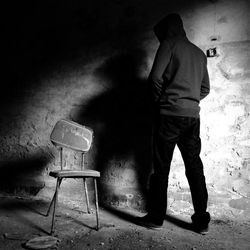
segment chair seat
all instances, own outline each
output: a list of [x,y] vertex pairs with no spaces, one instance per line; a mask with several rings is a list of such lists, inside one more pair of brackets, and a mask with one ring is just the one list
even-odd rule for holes
[[93,170],[89,170],[85,169],[86,170],[58,170],[52,171],[48,174],[51,176],[57,178],[69,178],[86,177],[100,177],[100,172],[98,171]]

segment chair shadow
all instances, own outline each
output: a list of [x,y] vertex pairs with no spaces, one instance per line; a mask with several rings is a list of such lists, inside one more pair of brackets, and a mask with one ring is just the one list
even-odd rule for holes
[[38,231],[47,235],[49,235],[49,233],[40,226],[36,222],[31,219],[27,218],[24,214],[25,211],[35,213],[33,214],[43,215],[41,212],[34,208],[35,207],[39,205],[34,203],[38,202],[36,201],[17,200],[13,201],[4,201],[1,203],[0,210],[5,211],[12,212],[10,213],[14,214],[16,220]]
[[[40,207],[39,209],[35,207],[31,206],[33,205],[25,204],[24,207],[25,207],[30,211],[41,216],[48,217],[47,214],[48,213],[42,213],[44,212],[40,211]],[[47,209],[46,207],[45,209]]]
[[[47,214],[47,211],[49,207],[49,203],[46,202],[37,208],[38,205],[31,204],[30,202],[22,204],[21,204],[20,208],[22,208],[26,210],[44,217],[47,217],[48,219],[48,227],[50,227],[52,211],[51,210],[49,214]],[[66,219],[71,221],[74,223],[92,230],[96,230],[96,227],[94,227],[90,226],[85,223],[83,223],[80,219],[69,215],[65,215],[64,213],[59,213],[57,214],[56,215],[56,219],[61,218],[64,220]],[[48,235],[50,235],[50,231],[46,231],[34,223],[27,219],[19,213],[19,219],[23,220],[21,221],[23,222],[40,231]],[[70,209],[68,210],[72,211],[87,215],[88,213],[86,212],[78,211]],[[42,212],[40,208],[42,207],[45,207]],[[45,213],[44,211],[45,209]]]

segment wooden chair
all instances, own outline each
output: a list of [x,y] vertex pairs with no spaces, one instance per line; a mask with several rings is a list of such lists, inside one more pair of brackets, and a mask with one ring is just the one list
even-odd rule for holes
[[[88,191],[87,187],[86,178],[92,178],[94,182],[95,201],[96,211],[96,230],[100,229],[99,228],[99,210],[98,201],[97,184],[97,180],[100,176],[100,172],[94,170],[84,169],[84,156],[86,152],[88,152],[92,144],[93,135],[93,131],[89,128],[68,120],[63,119],[57,122],[50,136],[51,142],[59,149],[60,153],[60,162],[61,170],[54,170],[49,173],[49,175],[57,179],[55,192],[47,212],[47,217],[50,212],[53,204],[53,209],[51,229],[50,235],[54,235],[54,231],[56,210],[58,201],[58,194],[62,180],[65,178],[79,178],[83,179],[87,206],[87,212],[90,213],[90,209]],[[75,151],[79,152],[81,155],[81,166],[80,170],[64,168],[64,164],[63,153],[64,148],[68,148]]]

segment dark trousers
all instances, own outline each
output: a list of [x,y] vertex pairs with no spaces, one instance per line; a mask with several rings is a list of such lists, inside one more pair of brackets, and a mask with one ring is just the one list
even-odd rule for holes
[[195,213],[191,218],[202,223],[208,223],[210,219],[210,215],[206,212],[208,196],[203,169],[203,165],[199,155],[201,150],[200,129],[200,119],[192,117],[185,117],[160,115],[159,119],[155,127],[153,145],[153,162],[154,172],[151,177],[150,181],[149,192],[148,213],[160,222],[164,220],[166,214],[168,179],[172,157],[176,144],[180,150],[185,166],[185,172],[189,184]]

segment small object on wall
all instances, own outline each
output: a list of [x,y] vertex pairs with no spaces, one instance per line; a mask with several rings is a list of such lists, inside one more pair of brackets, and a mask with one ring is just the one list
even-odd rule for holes
[[214,48],[210,48],[206,51],[207,57],[214,57],[218,56],[216,47]]
[[212,42],[220,41],[221,40],[221,36],[217,35],[213,35],[209,37],[209,40]]

